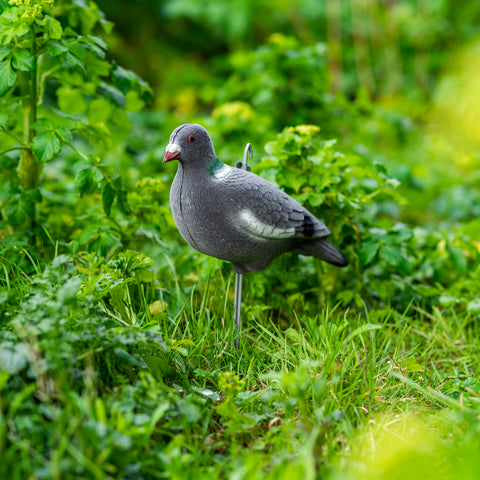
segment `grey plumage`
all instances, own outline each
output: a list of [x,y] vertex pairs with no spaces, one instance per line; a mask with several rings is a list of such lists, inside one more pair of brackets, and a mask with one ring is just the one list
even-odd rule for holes
[[325,239],[332,233],[325,225],[299,203],[277,187],[251,172],[223,164],[216,156],[208,133],[202,126],[195,124],[185,124],[176,128],[171,135],[164,162],[179,159],[178,169],[170,190],[170,202],[175,222],[182,236],[192,247],[205,254],[231,262],[236,273],[264,270],[277,256],[289,251],[316,257],[338,266],[346,266],[348,262],[344,255]]

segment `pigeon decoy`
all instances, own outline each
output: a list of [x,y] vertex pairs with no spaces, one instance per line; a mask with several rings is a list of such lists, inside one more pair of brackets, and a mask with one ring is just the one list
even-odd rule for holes
[[178,160],[178,169],[170,189],[170,202],[173,215],[178,230],[187,243],[197,250],[207,255],[231,262],[236,275],[235,296],[235,324],[240,332],[240,315],[242,275],[247,272],[264,270],[276,257],[288,251],[316,257],[341,268],[348,264],[346,257],[325,239],[332,233],[325,225],[299,203],[277,187],[253,173],[241,168],[236,168],[226,165],[217,158],[208,131],[200,125],[190,123],[179,126],[172,132],[163,162]]

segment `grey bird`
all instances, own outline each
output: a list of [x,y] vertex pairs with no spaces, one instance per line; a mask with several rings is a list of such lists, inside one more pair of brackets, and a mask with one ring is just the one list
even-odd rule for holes
[[348,264],[346,257],[325,239],[332,233],[325,225],[298,202],[277,187],[253,173],[246,170],[229,166],[220,161],[216,156],[212,142],[206,129],[197,124],[183,124],[172,131],[163,163],[178,159],[178,169],[170,189],[170,202],[173,216],[178,230],[187,243],[200,252],[232,263],[236,278],[240,283],[236,290],[236,312],[238,307],[237,330],[240,326],[239,307],[241,300],[241,275],[247,272],[264,270],[275,258],[288,251],[315,257],[342,268]]

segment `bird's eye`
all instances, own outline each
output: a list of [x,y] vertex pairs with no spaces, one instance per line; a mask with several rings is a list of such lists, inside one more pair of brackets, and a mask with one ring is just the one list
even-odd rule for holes
[[188,142],[191,143],[195,141],[195,136],[193,135],[189,135],[187,139]]

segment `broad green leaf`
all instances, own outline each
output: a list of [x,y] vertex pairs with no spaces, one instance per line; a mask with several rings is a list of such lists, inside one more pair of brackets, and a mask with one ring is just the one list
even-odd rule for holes
[[348,304],[353,300],[355,293],[353,290],[346,290],[339,292],[336,296],[337,299],[341,300],[344,304]]
[[137,112],[143,109],[145,105],[145,102],[139,98],[138,93],[132,90],[126,94],[126,98],[127,102],[125,106],[125,109],[130,112]]
[[72,140],[72,134],[70,130],[68,128],[64,127],[61,127],[56,130],[56,134],[58,135],[62,142],[67,143],[71,142]]
[[230,398],[218,405],[215,409],[217,413],[221,416],[236,421],[236,426],[239,430],[243,426],[247,428],[252,427],[256,422],[250,417],[241,412],[233,400]]
[[200,395],[209,399],[213,401],[213,402],[217,402],[220,401],[221,397],[218,392],[214,391],[211,390],[207,388],[193,387],[193,390]]
[[102,38],[98,36],[88,35],[87,37],[90,43],[94,43],[95,44],[99,47],[104,50],[107,50],[108,48],[107,44],[106,43]]
[[77,239],[78,243],[82,245],[86,244],[99,237],[101,231],[100,226],[94,223],[90,223],[85,226],[81,231]]
[[89,166],[77,172],[75,182],[81,198],[85,193],[91,193],[96,190],[97,187],[102,178],[101,172],[95,167]]
[[392,267],[398,267],[402,260],[402,256],[401,252],[397,247],[390,245],[384,245],[380,251],[380,255],[387,264]]
[[467,259],[462,249],[457,246],[453,245],[447,245],[446,249],[449,256],[450,261],[452,262],[454,266],[460,273],[465,274],[467,273]]
[[35,136],[33,140],[33,153],[38,162],[43,163],[47,162],[50,160],[61,151],[62,145],[60,138],[54,132],[50,132],[45,134]]
[[47,51],[50,56],[55,57],[59,55],[68,51],[68,47],[62,43],[55,41],[49,41],[47,45]]
[[3,44],[7,44],[11,43],[14,37],[21,37],[29,32],[29,27],[26,21],[21,18],[21,10],[17,8],[8,8],[2,13],[1,17],[2,21],[0,25],[0,39]]
[[413,237],[413,231],[407,228],[403,228],[395,232],[395,242],[397,243],[401,243],[406,241]]
[[78,66],[84,70],[85,55],[86,53],[85,47],[81,44],[77,42],[68,42],[68,51],[65,58],[69,66],[73,67]]
[[12,63],[13,67],[19,70],[24,71],[33,71],[35,67],[35,56],[28,50],[18,50],[13,53],[13,58]]
[[58,40],[61,39],[63,31],[62,27],[60,22],[54,18],[47,15],[47,16],[44,17],[44,21],[48,37],[54,40]]
[[0,127],[1,127],[5,126],[8,120],[9,116],[9,114],[7,113],[0,113]]
[[120,90],[112,86],[102,82],[99,92],[102,95],[106,97],[113,103],[120,107],[124,107],[126,103],[125,97]]
[[324,203],[325,201],[325,195],[317,193],[314,193],[310,195],[309,194],[308,199],[309,203],[314,207],[318,207]]
[[131,123],[130,119],[127,114],[123,109],[117,108],[116,108],[113,115],[112,116],[111,121],[114,125],[123,130],[127,133],[131,128]]
[[4,60],[0,62],[0,96],[2,96],[15,84],[16,78],[16,74],[11,65],[11,60]]
[[83,70],[84,68],[83,61],[79,59],[74,55],[67,51],[65,58],[67,63],[70,67],[80,66]]
[[101,195],[103,208],[107,216],[110,216],[111,210],[115,197],[115,190],[110,182],[105,182],[105,183],[102,189]]
[[134,72],[125,69],[119,66],[117,66],[113,72],[113,77],[115,85],[118,88],[125,94],[129,91],[132,90],[139,92],[141,98],[145,103],[149,103],[153,98],[153,94],[151,89],[147,82],[146,82]]
[[113,105],[107,99],[103,98],[97,98],[89,103],[88,108],[88,119],[90,124],[101,123],[106,123],[113,111]]
[[54,130],[54,125],[51,119],[49,118],[40,118],[32,125],[37,135],[38,134],[42,134],[47,133],[53,130]]
[[300,333],[296,329],[289,327],[285,332],[286,336],[291,340],[295,342],[300,342],[302,339],[302,337]]
[[68,87],[70,86],[63,86],[57,89],[57,95],[59,106],[61,110],[70,114],[75,113],[84,113],[87,108],[87,102],[82,94],[79,89]]
[[123,185],[121,177],[118,176],[112,180],[116,191],[117,201],[117,206],[125,213],[130,213],[130,206],[128,202],[127,195],[127,191]]
[[125,93],[131,89],[132,84],[135,80],[136,76],[132,71],[124,69],[118,65],[113,72],[113,78],[116,86],[124,93]]
[[[140,363],[138,359],[125,350],[119,348],[115,348],[114,351],[115,354],[121,361],[131,365],[138,366],[140,366]],[[131,441],[130,437],[124,435],[125,439],[125,443],[126,442],[124,446],[125,449],[130,447],[130,443]]]
[[85,193],[89,191],[91,183],[90,184],[91,175],[91,171],[94,167],[89,167],[78,171],[75,178],[75,184],[79,193],[81,198]]
[[[173,369],[169,361],[165,356],[158,355],[145,355],[143,358],[148,368],[152,374],[157,380],[161,380],[165,375],[171,373]],[[152,414],[152,420],[155,415],[156,411]],[[164,345],[163,345],[165,350],[168,348]],[[159,409],[162,407],[162,403],[158,408]]]
[[105,51],[107,48],[107,46],[100,37],[88,36],[86,41],[86,45],[89,50],[95,54],[98,58],[104,59],[105,57]]
[[403,275],[407,275],[411,273],[412,268],[412,264],[410,260],[402,254],[400,254],[400,260],[398,265],[398,269],[401,274]]
[[6,56],[10,54],[12,50],[12,47],[8,45],[3,45],[1,46],[0,47],[0,61],[4,60]]
[[7,217],[10,224],[15,225],[19,225],[23,224],[26,220],[33,217],[35,209],[35,204],[28,199],[24,196],[19,196],[9,203],[4,209]]
[[372,262],[376,255],[379,249],[379,244],[370,242],[368,243],[362,244],[360,251],[360,255],[359,257],[360,261],[360,265],[363,267],[367,266]]
[[[108,61],[101,59],[94,55],[88,54],[86,57],[85,64],[86,68],[91,76],[99,78],[105,77],[109,77],[111,72],[111,65]],[[102,96],[98,93],[97,91],[97,96]]]
[[418,293],[425,297],[430,297],[435,296],[438,294],[438,290],[435,288],[431,286],[427,285],[418,285],[414,288]]
[[14,344],[11,342],[4,342],[0,344],[0,369],[8,372],[12,374],[17,374],[28,365],[29,355],[28,347],[22,343]]

